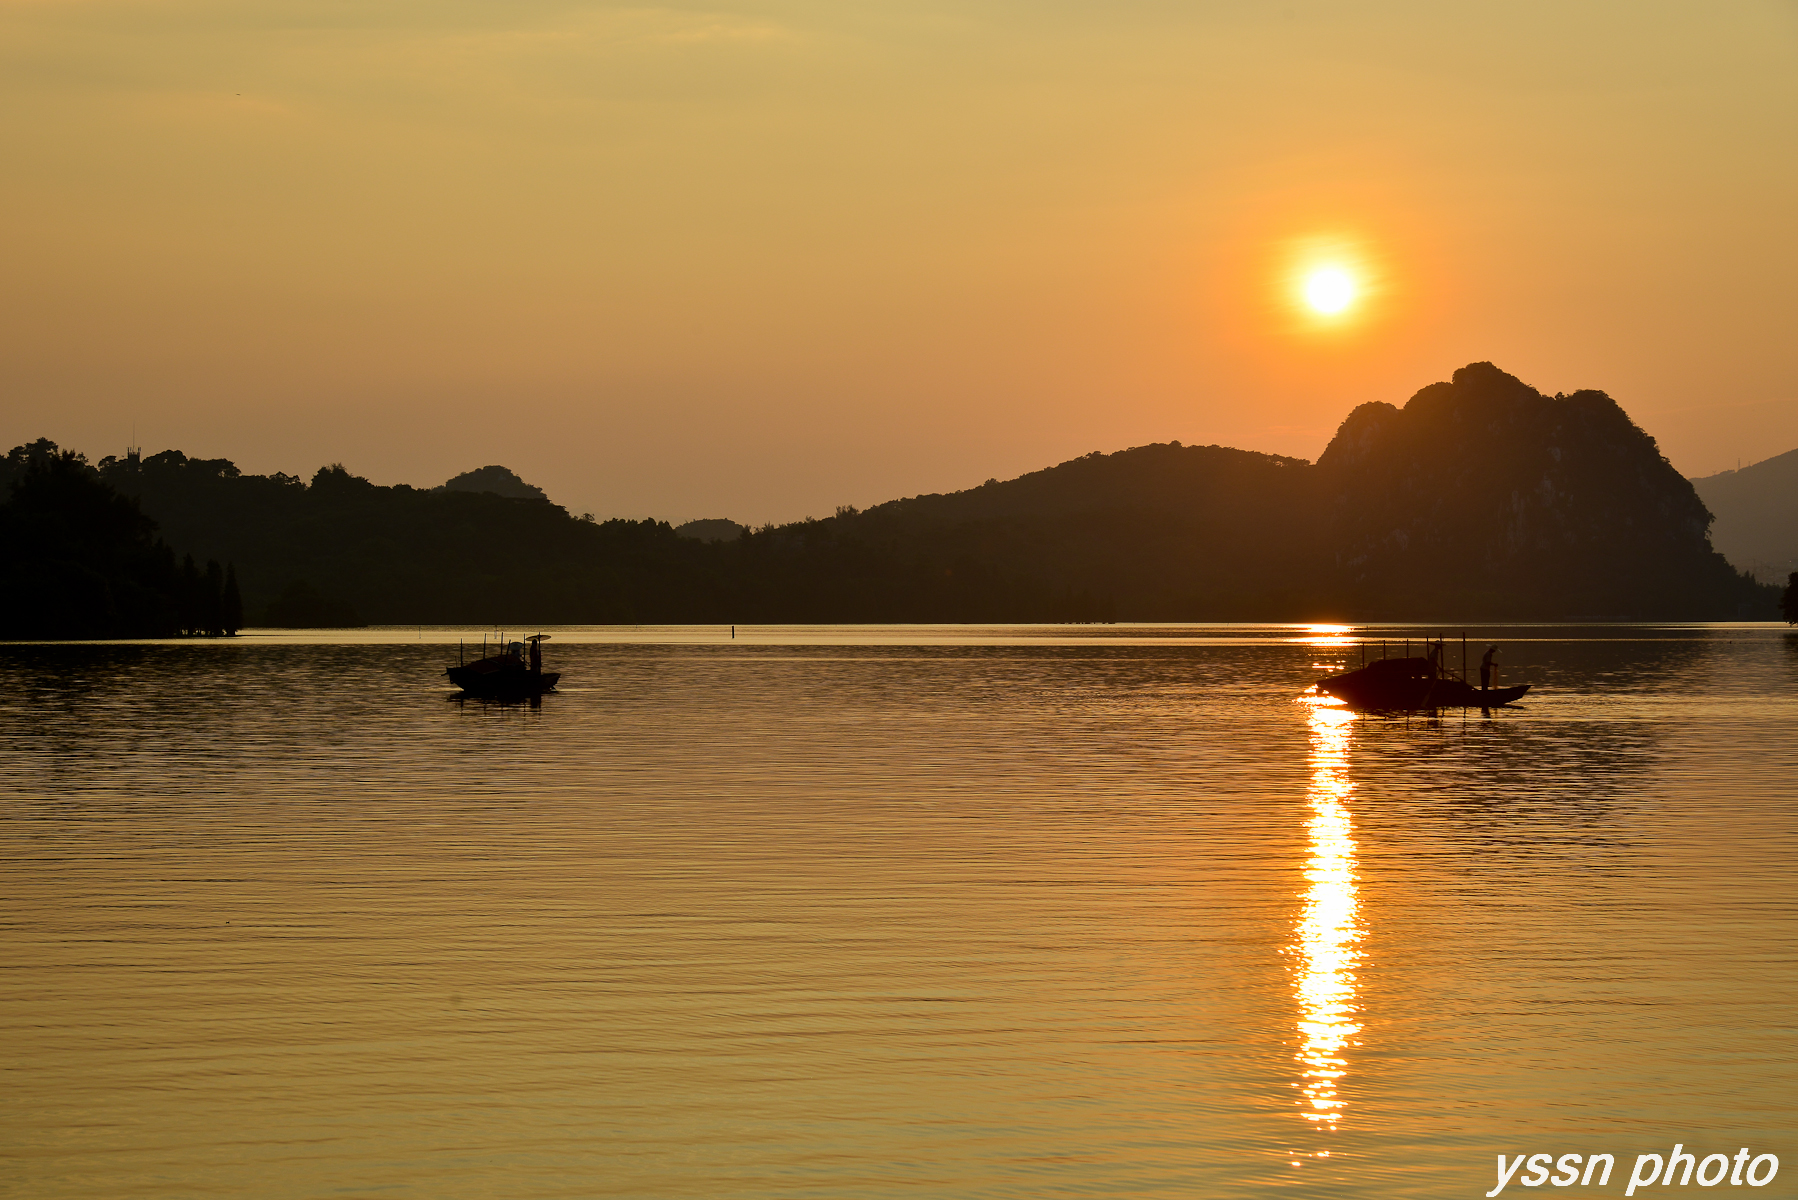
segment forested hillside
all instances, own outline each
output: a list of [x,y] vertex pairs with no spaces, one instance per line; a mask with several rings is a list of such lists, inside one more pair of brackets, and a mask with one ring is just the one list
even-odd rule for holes
[[242,626],[241,602],[233,571],[212,560],[202,569],[190,555],[180,564],[136,501],[104,483],[80,455],[44,441],[16,448],[0,462],[0,620],[13,638],[129,638],[227,634]]
[[1015,479],[957,493],[898,500],[861,512],[845,510],[830,520],[758,532],[743,541],[746,574],[770,609],[792,606],[816,613],[853,610],[868,620],[1075,620],[1290,619],[1316,614],[1329,599],[1315,571],[1320,545],[1311,518],[1309,466],[1300,460],[1219,447],[1188,447],[1173,443],[1091,455]]
[[[629,623],[642,621],[703,619],[721,609],[721,575],[705,544],[679,538],[665,522],[583,521],[545,499],[511,497],[488,492],[375,485],[335,465],[318,470],[309,483],[285,475],[245,476],[228,460],[198,460],[170,450],[141,460],[103,459],[98,474],[153,515],[170,544],[235,563],[252,620],[267,618],[271,602],[292,601],[286,623],[432,623],[506,621]],[[298,620],[312,613],[330,620]]]

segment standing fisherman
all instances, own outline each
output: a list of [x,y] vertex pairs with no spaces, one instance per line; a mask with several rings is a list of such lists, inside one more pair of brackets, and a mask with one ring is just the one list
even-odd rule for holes
[[1490,688],[1491,678],[1495,668],[1494,660],[1499,648],[1495,645],[1489,645],[1482,659],[1480,668],[1481,690],[1484,691]]

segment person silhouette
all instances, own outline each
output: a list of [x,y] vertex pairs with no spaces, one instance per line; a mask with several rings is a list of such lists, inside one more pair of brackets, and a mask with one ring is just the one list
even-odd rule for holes
[[1494,660],[1499,649],[1494,645],[1489,645],[1482,659],[1480,668],[1481,690],[1484,691],[1490,688],[1491,680],[1495,665]]

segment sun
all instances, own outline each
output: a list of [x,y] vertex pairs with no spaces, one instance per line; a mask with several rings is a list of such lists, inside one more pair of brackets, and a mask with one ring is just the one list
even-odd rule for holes
[[1357,290],[1354,281],[1346,271],[1335,267],[1326,267],[1312,271],[1305,277],[1303,291],[1306,302],[1316,312],[1326,315],[1335,315],[1347,308],[1355,299]]
[[1368,236],[1351,229],[1323,229],[1267,242],[1269,274],[1264,277],[1262,299],[1272,328],[1315,348],[1361,346],[1392,313],[1394,292],[1392,256]]

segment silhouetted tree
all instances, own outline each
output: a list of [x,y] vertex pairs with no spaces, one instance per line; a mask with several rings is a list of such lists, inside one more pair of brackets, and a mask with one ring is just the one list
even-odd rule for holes
[[217,560],[208,560],[203,583],[202,607],[205,634],[209,636],[222,636],[224,632],[223,605],[224,573]]
[[178,632],[176,604],[180,580],[171,552],[155,537],[156,524],[142,514],[136,502],[102,481],[79,454],[61,451],[51,442],[43,440],[9,454],[3,465],[11,493],[0,506],[0,563],[4,564],[5,587],[0,587],[0,624],[17,638],[57,638],[162,637]]
[[202,631],[204,623],[204,581],[191,554],[186,554],[180,568],[179,617],[180,633],[190,636]]
[[234,564],[227,564],[221,603],[221,621],[224,633],[228,636],[235,636],[243,626],[243,603],[236,575]]
[[1784,591],[1781,600],[1781,609],[1782,613],[1789,624],[1798,624],[1798,572],[1792,572],[1789,577],[1787,586]]
[[41,438],[36,441],[15,447],[0,462],[0,497],[24,479],[30,468],[47,466],[65,458],[85,471],[85,458],[74,452],[65,452],[54,442],[46,438]]

